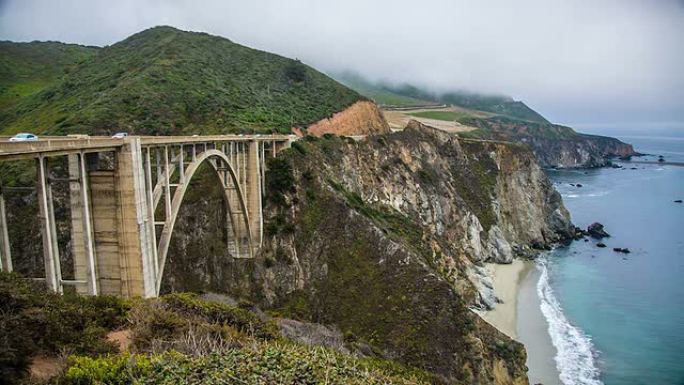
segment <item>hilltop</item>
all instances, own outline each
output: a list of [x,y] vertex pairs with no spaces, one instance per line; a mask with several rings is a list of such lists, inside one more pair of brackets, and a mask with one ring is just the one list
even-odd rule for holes
[[[0,73],[0,84],[7,83],[22,66],[29,78],[52,79],[10,107],[0,111],[0,126],[4,135],[22,131],[56,134],[80,133],[105,134],[120,130],[141,134],[167,134],[250,132],[274,132],[289,133],[292,127],[305,127],[365,99],[361,95],[297,60],[242,46],[224,38],[201,33],[183,31],[170,27],[155,27],[136,34],[116,44],[99,49],[68,46],[59,55],[43,48],[58,43],[43,43],[33,46],[20,43],[10,43],[14,50],[8,52],[4,61],[6,69]],[[39,52],[49,62],[63,62],[69,71],[58,79],[42,66],[24,67],[14,52],[21,51]]]

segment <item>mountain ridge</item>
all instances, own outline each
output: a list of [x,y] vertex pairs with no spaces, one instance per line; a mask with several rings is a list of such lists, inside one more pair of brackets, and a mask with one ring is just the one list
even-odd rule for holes
[[302,127],[328,117],[365,98],[299,61],[243,46],[224,38],[204,33],[182,31],[171,27],[161,26],[139,32],[118,43],[99,49],[97,54],[82,62],[56,83],[22,100],[15,106],[0,112],[0,125],[6,135],[23,130],[54,134],[82,133],[107,134],[118,130],[144,134],[173,134],[249,132],[290,132],[291,127]]

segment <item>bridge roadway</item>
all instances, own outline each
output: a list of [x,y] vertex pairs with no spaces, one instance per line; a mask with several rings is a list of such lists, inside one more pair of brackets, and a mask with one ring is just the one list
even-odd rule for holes
[[[261,245],[263,234],[262,198],[265,182],[266,158],[289,146],[298,137],[285,135],[150,136],[131,136],[121,139],[80,135],[64,137],[43,137],[36,141],[9,142],[8,138],[0,138],[0,162],[6,162],[35,159],[37,180],[35,185],[40,215],[46,284],[53,290],[61,293],[65,285],[74,285],[78,293],[151,297],[158,296],[170,242],[183,198],[193,177],[201,165],[209,164],[223,187],[226,218],[226,236],[229,253],[236,258],[251,258]],[[52,184],[56,181],[48,160],[59,156],[67,156],[72,248],[75,278],[70,280],[62,278],[53,201]],[[3,189],[0,184],[0,256],[2,270],[12,271],[11,244]]]

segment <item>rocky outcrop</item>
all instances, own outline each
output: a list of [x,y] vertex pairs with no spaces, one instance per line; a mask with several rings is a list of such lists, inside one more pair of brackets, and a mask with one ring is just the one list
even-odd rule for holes
[[437,373],[447,383],[527,384],[524,348],[480,319],[470,308],[488,306],[495,300],[482,262],[487,261],[508,262],[516,255],[533,253],[531,246],[542,247],[569,237],[574,232],[559,196],[527,147],[521,145],[462,139],[413,122],[403,132],[374,136],[362,142],[332,137],[306,137],[269,163],[264,245],[255,260],[239,260],[229,257],[221,235],[225,231],[219,191],[203,188],[184,205],[172,244],[163,284],[164,290],[220,291],[255,302],[274,313],[308,322],[334,326],[357,351],[388,358]]
[[604,227],[601,223],[597,222],[594,222],[587,227],[587,231],[586,232],[592,237],[596,239],[601,239],[605,237],[610,237],[610,235],[605,231]]
[[614,138],[594,135],[578,134],[575,138],[563,139],[531,138],[522,141],[531,145],[541,164],[545,167],[568,168],[585,168],[602,167],[610,165],[612,158],[637,155],[632,146]]
[[572,128],[548,123],[523,121],[502,117],[493,117],[491,118],[474,118],[466,119],[463,123],[479,128],[466,134],[469,136],[487,139],[501,140],[527,144],[532,148],[540,163],[544,167],[567,168],[582,168],[601,167],[610,165],[610,158],[627,157],[638,154],[631,145],[614,138],[595,135],[582,134],[575,132]]
[[342,111],[335,113],[332,117],[323,119],[307,127],[307,133],[318,136],[328,133],[343,136],[366,135],[386,133],[390,131],[389,127],[381,112],[375,103],[368,101],[359,101]]

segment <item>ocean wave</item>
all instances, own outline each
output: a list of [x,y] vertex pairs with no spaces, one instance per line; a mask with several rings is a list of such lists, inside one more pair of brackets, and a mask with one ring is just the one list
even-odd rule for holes
[[600,379],[600,372],[595,363],[593,346],[590,338],[578,328],[570,324],[565,316],[559,303],[554,294],[549,282],[548,271],[545,258],[541,258],[537,265],[541,273],[537,286],[537,292],[541,302],[541,310],[549,325],[548,330],[553,344],[557,351],[555,359],[562,383],[566,385],[602,385],[603,383]]
[[593,197],[601,197],[609,194],[611,192],[607,191],[597,191],[599,192],[587,193],[583,194],[575,193],[571,193],[561,192],[561,194],[564,198]]

